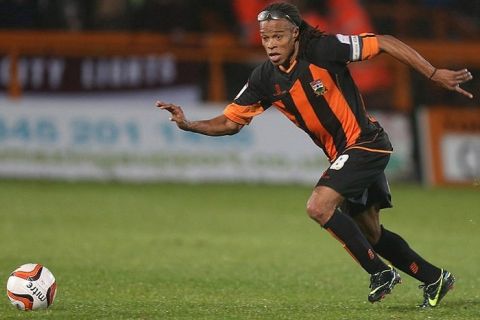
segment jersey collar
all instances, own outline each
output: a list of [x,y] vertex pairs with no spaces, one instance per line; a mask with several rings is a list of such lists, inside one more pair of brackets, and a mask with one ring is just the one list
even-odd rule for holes
[[287,69],[281,65],[279,67],[280,71],[281,71],[288,74],[289,73],[292,71],[297,64],[297,60],[294,60],[293,63],[291,63],[288,69]]

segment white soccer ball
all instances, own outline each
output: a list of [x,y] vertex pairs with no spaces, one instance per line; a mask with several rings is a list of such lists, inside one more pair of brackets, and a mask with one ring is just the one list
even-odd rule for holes
[[55,279],[52,273],[45,267],[40,264],[28,263],[30,264],[24,264],[13,271],[8,279],[7,286],[7,294],[12,304],[21,310],[34,310],[45,309],[51,305],[54,301],[57,287]]

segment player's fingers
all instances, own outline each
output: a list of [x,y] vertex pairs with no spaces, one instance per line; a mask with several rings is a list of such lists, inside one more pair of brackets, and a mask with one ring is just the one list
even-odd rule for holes
[[161,101],[157,101],[156,103],[156,107],[158,107],[162,109],[172,109],[176,107],[178,108],[178,106],[168,103],[163,102]]
[[155,106],[158,107],[162,107],[166,105],[167,105],[167,103],[160,101],[156,101]]
[[174,105],[170,104],[166,104],[158,106],[160,109],[166,110],[170,112],[174,112],[178,107]]
[[455,80],[461,82],[465,82],[470,80],[473,79],[473,76],[470,71],[467,70],[469,69],[462,69],[464,70],[460,70],[455,73]]
[[456,81],[458,83],[464,83],[469,81],[473,78],[470,76],[459,76],[457,77],[456,77],[454,81]]
[[473,94],[472,94],[469,92],[461,88],[460,85],[456,85],[454,90],[459,93],[464,95],[471,99],[473,98]]

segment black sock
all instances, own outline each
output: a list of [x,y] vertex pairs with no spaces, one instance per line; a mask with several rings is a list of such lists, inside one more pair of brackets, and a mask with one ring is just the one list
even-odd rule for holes
[[357,262],[370,274],[374,274],[381,271],[389,269],[389,268],[379,257],[351,217],[336,210],[328,222],[323,227],[329,231],[335,238],[341,242],[344,247]]
[[397,268],[420,281],[428,284],[437,281],[441,274],[441,270],[426,261],[409,247],[408,243],[400,236],[382,227],[382,234],[377,244],[373,246],[376,252],[384,258],[390,261]]

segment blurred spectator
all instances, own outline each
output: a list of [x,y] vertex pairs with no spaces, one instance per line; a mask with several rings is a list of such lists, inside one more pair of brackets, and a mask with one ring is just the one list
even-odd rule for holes
[[447,39],[480,39],[480,1],[476,0],[411,0],[407,1],[403,0],[364,0],[363,2],[372,14],[374,22],[381,32],[387,33],[391,33],[404,38]]
[[38,10],[37,1],[23,0],[0,0],[0,27],[3,28],[28,29],[36,27],[38,24]]
[[238,21],[240,26],[240,31],[243,43],[247,45],[252,45],[259,46],[261,43],[260,36],[258,30],[258,23],[256,18],[259,12],[270,3],[275,1],[263,0],[250,0],[246,1],[242,0],[232,0],[234,10]]
[[[373,25],[367,12],[358,0],[327,0],[321,1],[307,0],[305,1],[297,1],[297,4],[303,12],[303,19],[313,26],[317,26],[321,30],[327,33],[358,34],[370,32],[375,32]],[[382,60],[372,60],[361,64],[351,64],[349,68],[361,92],[366,95],[372,93],[376,94],[368,97],[370,106],[376,108],[388,108],[389,106],[382,97],[379,91],[388,95],[386,91],[391,86],[392,82],[390,75],[385,64]],[[379,101],[374,101],[371,99],[379,99]]]
[[238,25],[231,1],[219,0],[203,0],[197,2],[193,7],[195,11],[197,11],[200,17],[200,30],[204,32],[213,33],[232,33],[238,31]]
[[234,32],[237,24],[230,1],[220,0],[206,0],[202,1],[180,0],[128,0],[128,15],[130,18],[130,25],[133,30],[143,30],[160,32],[164,33],[181,32]]
[[66,17],[64,7],[66,2],[62,0],[40,0],[37,2],[38,8],[38,25],[34,28],[43,29],[66,29],[67,27]]
[[[302,13],[303,19],[313,26],[323,31],[327,31],[333,29],[331,26],[329,10],[329,5],[327,0],[315,1],[307,1],[297,1],[297,6]],[[339,32],[339,30],[336,31]]]
[[421,3],[432,11],[433,15],[434,35],[438,38],[447,38],[451,39],[458,38],[466,39],[477,38],[479,37],[480,18],[480,1],[476,0],[422,0]]
[[[191,32],[240,32],[245,44],[260,45],[256,14],[274,0],[206,0],[202,1],[192,0],[0,0],[0,28],[33,29],[102,30],[143,30],[167,33],[180,31]],[[461,38],[480,38],[480,1],[476,0],[349,0],[290,0],[301,8],[307,21],[329,32],[348,32],[343,30],[372,30],[368,9],[372,9],[377,28],[382,32],[388,32],[404,37],[440,37],[452,39]],[[424,19],[427,12],[430,19]],[[385,6],[392,9],[385,11]]]
[[140,30],[167,33],[182,31],[187,32],[237,32],[237,24],[231,1],[223,0],[206,0],[202,1],[184,0],[36,0],[0,0],[0,28],[31,29],[101,30]]
[[126,17],[128,13],[127,8],[128,4],[126,0],[98,0],[95,7],[93,26],[93,28],[98,29],[104,29],[110,30],[121,29],[125,29],[129,28]]
[[85,4],[82,6],[81,2],[74,0],[65,0],[63,3],[63,13],[65,17],[66,25],[67,30],[79,30],[84,29],[86,22],[83,18],[87,17],[82,15],[82,8],[85,8]]
[[130,25],[133,30],[137,30],[154,31],[168,33],[180,30],[185,31],[191,31],[199,28],[197,12],[196,12],[190,8],[190,1],[186,0],[129,0],[129,9]]
[[21,29],[56,29],[79,30],[83,29],[88,16],[86,10],[93,1],[67,0],[0,0],[0,28]]

